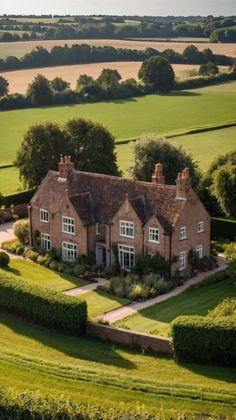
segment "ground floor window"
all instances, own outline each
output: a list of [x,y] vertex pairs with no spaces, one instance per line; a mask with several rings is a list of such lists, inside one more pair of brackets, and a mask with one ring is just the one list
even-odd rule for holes
[[186,252],[184,251],[180,253],[179,258],[179,270],[181,271],[185,269],[186,267]]
[[118,247],[119,255],[119,261],[121,268],[127,271],[129,271],[134,267],[135,263],[135,254],[134,247],[131,247],[123,245],[119,245]]
[[199,258],[202,259],[203,257],[203,246],[202,245],[198,245],[196,248],[196,252]]
[[72,261],[72,262],[76,260],[77,252],[77,245],[75,244],[64,242],[62,242],[62,257],[64,261]]
[[46,250],[44,251],[49,251],[51,248],[51,239],[49,234],[41,233],[41,249]]

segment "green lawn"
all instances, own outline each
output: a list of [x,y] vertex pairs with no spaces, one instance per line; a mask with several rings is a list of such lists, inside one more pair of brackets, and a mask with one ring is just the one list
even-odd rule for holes
[[117,326],[123,327],[154,334],[165,336],[169,334],[170,328],[170,322],[180,315],[199,315],[206,316],[209,310],[210,310],[217,306],[219,302],[228,297],[236,297],[236,287],[230,279],[227,279],[226,281],[207,286],[192,289],[180,295],[166,301],[145,309],[138,313],[116,323]]
[[139,351],[80,337],[74,337],[66,336],[52,330],[48,330],[6,315],[0,315],[0,369],[1,385],[14,388],[20,392],[26,389],[39,392],[44,395],[63,396],[78,402],[83,401],[88,403],[115,406],[123,406],[131,408],[144,404],[148,413],[162,413],[162,419],[167,409],[172,418],[176,418],[183,412],[206,413],[232,415],[236,408],[236,369],[228,369],[220,367],[185,364],[179,365],[172,359],[146,353]]
[[78,298],[81,298],[87,302],[88,308],[88,313],[91,318],[95,318],[100,316],[105,313],[109,312],[127,304],[130,302],[128,299],[121,298],[99,291],[94,291],[85,294]]
[[6,168],[2,169],[0,167],[0,192],[5,195],[9,195],[14,194],[21,191],[25,191],[19,179],[19,174],[17,169],[13,167],[10,168]]

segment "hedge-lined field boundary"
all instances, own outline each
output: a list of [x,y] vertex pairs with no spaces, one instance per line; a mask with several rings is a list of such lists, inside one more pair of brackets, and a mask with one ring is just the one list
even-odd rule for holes
[[0,310],[8,312],[44,326],[57,329],[67,333],[78,335],[84,333],[87,320],[87,303],[76,298],[73,298],[54,291],[29,284],[25,282],[20,282],[10,277],[6,276],[0,275]]
[[222,240],[235,241],[236,239],[236,221],[234,220],[225,219],[221,218],[212,218],[211,221],[211,232],[212,240]]

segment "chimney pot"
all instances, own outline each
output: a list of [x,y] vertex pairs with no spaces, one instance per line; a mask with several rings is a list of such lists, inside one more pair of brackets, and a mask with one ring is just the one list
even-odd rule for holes
[[67,178],[70,173],[74,170],[74,164],[75,163],[71,162],[71,158],[72,157],[68,156],[63,157],[63,155],[60,155],[60,161],[58,165],[59,169],[59,176],[62,178]]
[[165,184],[165,178],[163,174],[163,165],[161,163],[157,163],[155,166],[155,170],[152,176],[152,182],[158,184]]
[[178,173],[178,176],[176,182],[176,198],[179,199],[183,199],[183,200],[187,198],[187,194],[189,190],[191,187],[191,181],[189,175],[189,168],[185,168],[182,172],[183,173]]

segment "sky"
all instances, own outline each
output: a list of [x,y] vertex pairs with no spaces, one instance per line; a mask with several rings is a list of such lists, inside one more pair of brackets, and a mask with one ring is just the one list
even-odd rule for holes
[[201,16],[210,15],[236,15],[236,0],[0,0],[0,14],[78,14],[89,14],[146,15],[166,16],[167,15],[203,15]]

